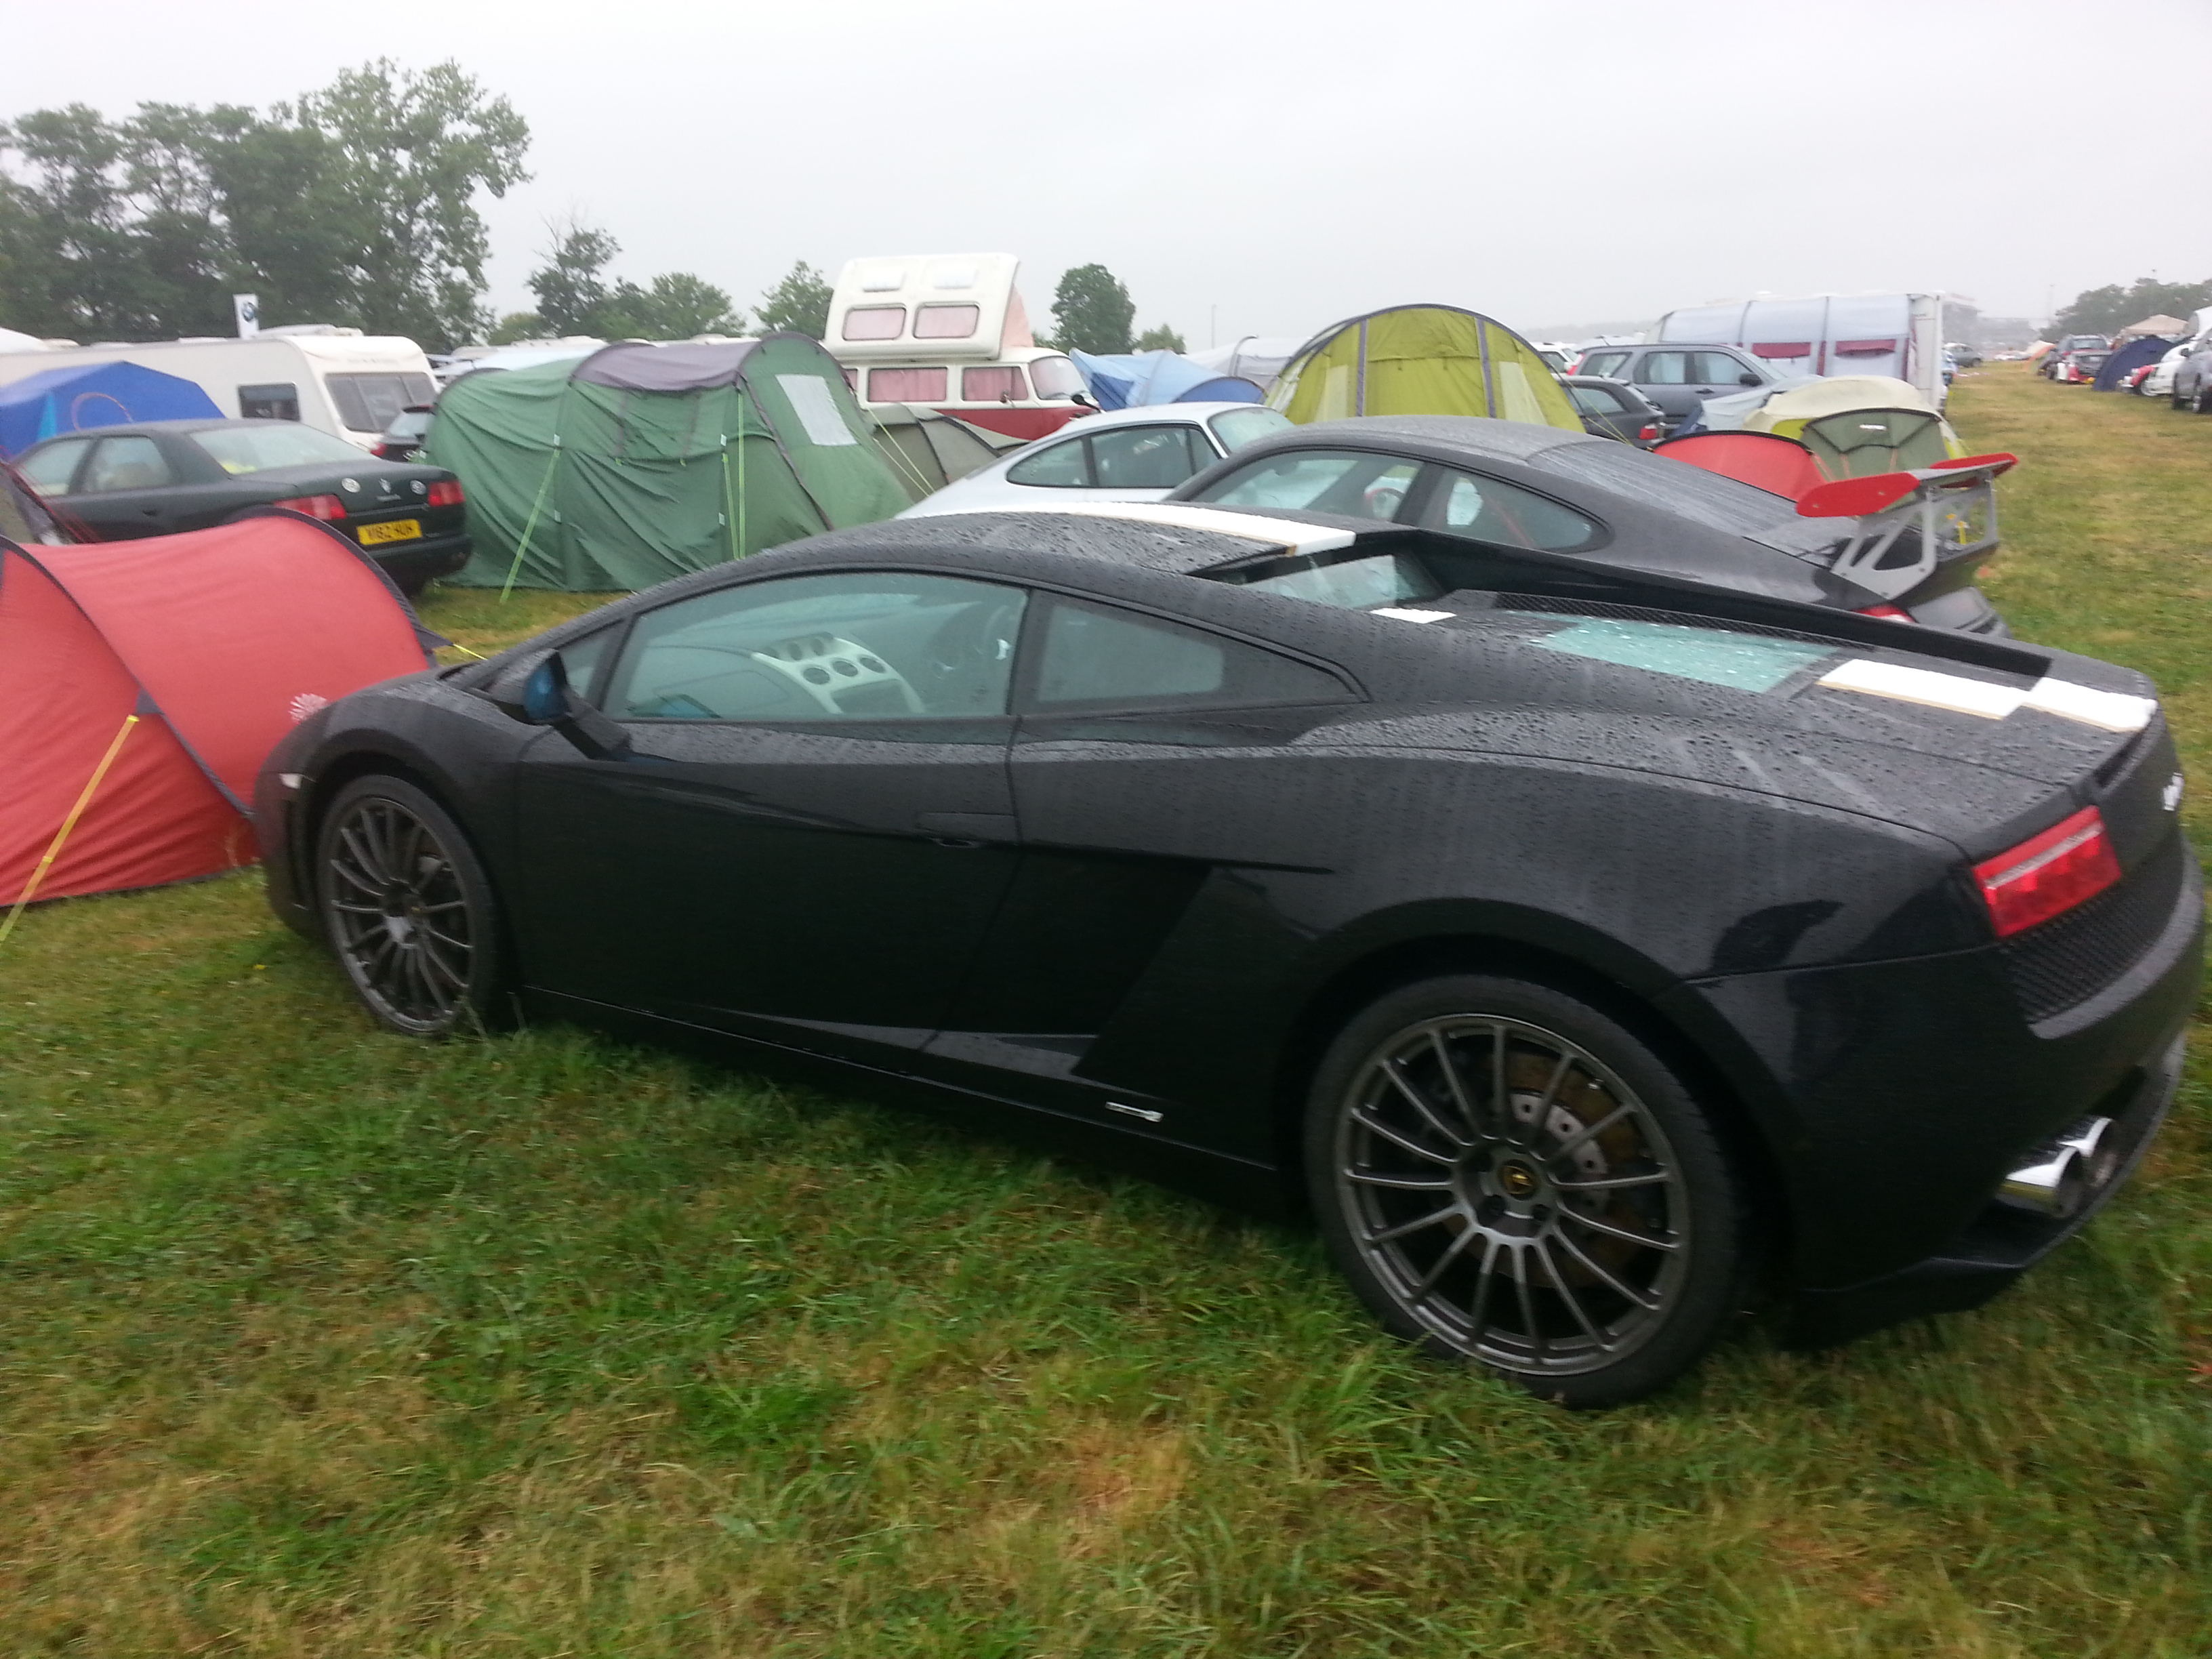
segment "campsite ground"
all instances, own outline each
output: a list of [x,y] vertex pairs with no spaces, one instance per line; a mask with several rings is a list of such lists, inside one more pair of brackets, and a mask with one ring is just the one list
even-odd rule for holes
[[[270,922],[252,876],[34,910],[0,953],[0,1240],[10,1338],[0,1357],[0,1651],[127,1656],[2201,1656],[2212,1625],[2212,1058],[2201,1035],[2187,1093],[2148,1168],[2089,1232],[1992,1307],[1802,1357],[1749,1330],[1674,1395],[1607,1415],[1571,1417],[1383,1342],[1324,1269],[1312,1238],[864,1103],[790,1091],[560,1030],[428,1048],[371,1033],[324,957]],[[2138,400],[2051,386],[2003,364],[1960,382],[1954,411],[1972,446],[2024,455],[2003,491],[2008,550],[1988,586],[2023,634],[2137,664],[2160,677],[2197,777],[2211,777],[2212,424]],[[574,607],[568,599],[440,594],[428,618],[480,650]]]

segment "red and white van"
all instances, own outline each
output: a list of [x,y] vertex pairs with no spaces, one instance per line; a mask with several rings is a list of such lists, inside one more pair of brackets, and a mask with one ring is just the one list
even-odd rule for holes
[[840,363],[862,405],[918,404],[1022,439],[1035,439],[1055,430],[1079,410],[1071,398],[1085,389],[1081,376],[1064,353],[1036,346],[1015,280],[1019,260],[1006,253],[860,257],[847,263],[834,288],[825,345]]

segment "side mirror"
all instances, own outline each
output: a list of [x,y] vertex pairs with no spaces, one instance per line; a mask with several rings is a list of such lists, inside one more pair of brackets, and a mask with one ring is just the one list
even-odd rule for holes
[[575,695],[568,684],[565,664],[557,650],[549,650],[522,659],[492,681],[483,694],[510,718],[529,726],[551,726],[588,759],[626,760],[634,756],[629,738],[623,728]]
[[1740,386],[1749,387],[1765,384],[1760,376],[1754,374],[1747,373],[1739,376],[1738,382]]

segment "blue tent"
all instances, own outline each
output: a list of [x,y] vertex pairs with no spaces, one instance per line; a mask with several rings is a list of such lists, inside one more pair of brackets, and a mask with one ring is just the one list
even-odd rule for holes
[[1084,378],[1092,399],[1102,410],[1181,402],[1223,401],[1260,403],[1262,394],[1255,383],[1237,377],[1225,376],[1178,353],[1163,350],[1118,355],[1094,355],[1077,350],[1068,353]]
[[2143,336],[2112,352],[2097,373],[2094,383],[2094,390],[2117,391],[2130,371],[2159,361],[2174,345],[2172,340]]
[[41,372],[0,387],[0,457],[16,455],[42,440],[59,434],[141,421],[222,416],[222,412],[199,386],[191,381],[124,361],[65,366]]

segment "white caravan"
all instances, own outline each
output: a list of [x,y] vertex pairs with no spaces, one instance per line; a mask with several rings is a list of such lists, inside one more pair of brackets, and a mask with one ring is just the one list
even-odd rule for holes
[[1826,295],[1797,299],[1764,299],[1677,309],[1662,317],[1653,337],[1656,342],[1730,345],[1752,353],[1780,374],[1885,376],[1906,380],[1923,393],[1932,407],[1941,408],[1947,392],[1943,377],[1943,295],[1939,293]]
[[0,353],[0,386],[54,368],[124,361],[195,382],[227,416],[295,420],[369,448],[394,416],[410,405],[431,403],[435,392],[428,362],[416,343],[403,337],[364,336],[356,330],[318,327],[297,331],[269,331],[247,338],[210,337]]
[[1019,261],[1012,254],[984,253],[866,257],[847,262],[833,290],[825,346],[842,366],[862,406],[919,404],[1023,440],[1046,436],[1079,411],[1071,399],[1085,385],[1069,357],[1036,344],[1022,299],[1013,286]]

